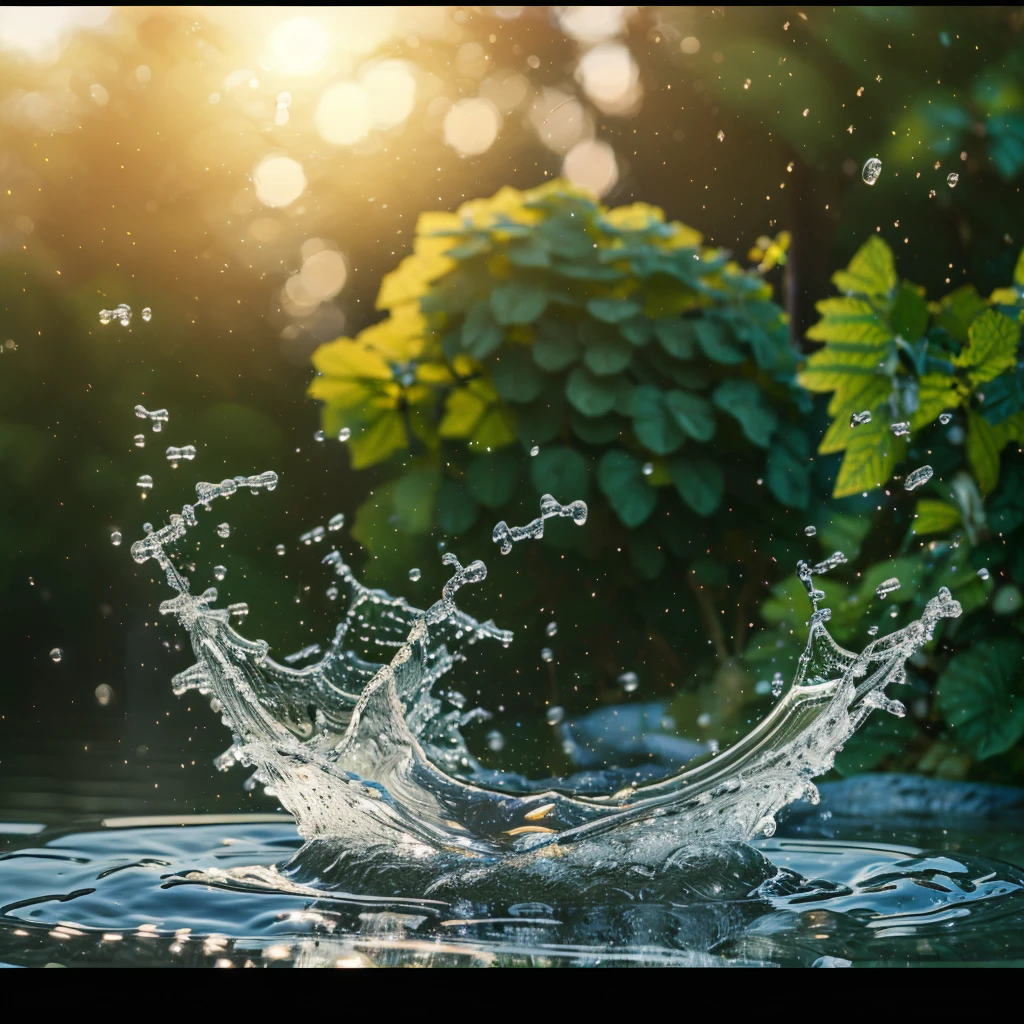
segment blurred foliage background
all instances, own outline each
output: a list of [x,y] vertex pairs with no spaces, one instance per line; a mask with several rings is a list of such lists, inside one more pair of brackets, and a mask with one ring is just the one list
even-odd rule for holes
[[[209,766],[227,738],[213,716],[171,696],[167,678],[189,662],[180,640],[154,611],[162,593],[126,554],[146,518],[158,522],[202,480],[275,468],[283,482],[274,495],[230,505],[231,537],[204,536],[194,555],[198,579],[226,564],[221,598],[250,604],[247,632],[268,638],[279,656],[329,636],[333,607],[314,544],[297,538],[340,510],[349,523],[339,542],[357,569],[424,604],[440,585],[439,544],[488,561],[492,576],[466,603],[520,636],[499,658],[481,654],[460,684],[509,737],[505,758],[535,772],[565,768],[567,753],[542,718],[545,703],[576,713],[622,700],[664,704],[663,729],[723,745],[771,706],[772,678],[798,655],[806,613],[792,573],[796,559],[845,550],[851,562],[827,582],[837,639],[853,646],[908,620],[937,586],[957,581],[966,612],[911,666],[905,719],[878,716],[846,750],[840,770],[891,767],[1016,781],[1021,773],[1021,523],[1024,518],[1019,321],[1024,123],[1022,15],[1014,8],[251,8],[24,8],[0,11],[0,478],[0,582],[11,655],[0,696],[0,805],[24,811],[235,808],[256,800]],[[488,537],[495,519],[526,523],[544,490],[592,504],[587,527],[551,520],[544,540],[502,559]],[[344,401],[328,382],[351,378],[344,348],[388,344],[407,348],[364,371],[370,389]],[[400,275],[413,246],[434,267],[411,283]],[[129,326],[99,323],[99,311],[125,302],[135,311]],[[160,434],[133,415],[138,403],[171,413]],[[196,444],[197,460],[170,468],[165,446]],[[935,476],[907,493],[905,474],[927,463]],[[894,574],[902,586],[883,601],[873,587]],[[883,164],[873,186],[861,178],[869,157]],[[871,423],[849,429],[851,411],[872,411]],[[641,683],[627,694],[617,680],[628,671]]]

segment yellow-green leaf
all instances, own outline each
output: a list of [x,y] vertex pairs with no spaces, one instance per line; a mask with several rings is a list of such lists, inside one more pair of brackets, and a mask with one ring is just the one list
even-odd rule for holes
[[969,344],[954,359],[955,365],[968,369],[969,380],[975,386],[993,379],[1016,364],[1017,350],[1020,340],[1020,326],[1006,316],[993,310],[987,310],[972,323],[969,329]]
[[957,408],[961,404],[962,396],[954,377],[943,374],[928,374],[918,379],[918,407],[912,415],[910,421],[912,429],[917,430],[930,424],[944,411]]
[[885,347],[867,348],[855,348],[848,350],[838,350],[832,344],[810,356],[798,377],[800,383],[809,390],[823,392],[837,390],[850,376],[871,376],[880,372],[885,354]]
[[962,520],[961,513],[957,507],[947,502],[931,499],[923,499],[918,502],[916,510],[916,517],[912,525],[913,532],[918,535],[945,533],[959,525]]
[[444,438],[456,439],[469,437],[489,404],[470,388],[458,388],[449,393],[446,402],[445,414],[438,428],[439,435]]
[[815,341],[853,343],[869,346],[876,346],[892,339],[892,332],[880,315],[875,305],[866,299],[848,296],[828,298],[817,303],[815,308],[823,316],[821,320],[808,329],[806,337]]
[[312,361],[316,369],[325,376],[366,380],[390,380],[392,376],[391,368],[385,359],[371,347],[357,340],[341,338],[320,346],[313,352]]
[[372,422],[361,432],[353,434],[349,442],[353,468],[360,469],[383,461],[395,452],[407,447],[407,436],[402,414],[396,410],[389,410]]
[[1015,268],[1013,278],[1015,284],[1023,288],[1024,288],[1024,250],[1022,250],[1018,258]]
[[837,498],[844,497],[871,490],[881,485],[889,478],[897,449],[904,449],[906,444],[900,444],[901,439],[894,437],[883,419],[875,419],[870,423],[861,425],[853,429],[836,481],[833,494]]
[[516,440],[515,422],[510,410],[500,405],[493,405],[481,418],[475,429],[470,444],[477,450],[487,450],[506,446]]
[[861,295],[874,298],[888,297],[897,284],[897,278],[892,250],[879,236],[875,235],[870,237],[855,254],[847,268],[836,272],[831,279],[839,290],[850,295]]
[[823,454],[837,453],[846,449],[857,428],[850,428],[850,416],[856,412],[868,411],[875,413],[888,398],[891,390],[889,378],[879,376],[866,379],[867,386],[854,390],[851,396],[843,395],[843,390],[837,390],[828,410],[835,418],[826,433],[819,446],[818,451]]

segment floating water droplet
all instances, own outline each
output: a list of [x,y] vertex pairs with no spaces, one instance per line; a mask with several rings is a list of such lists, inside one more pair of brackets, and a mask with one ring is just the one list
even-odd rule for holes
[[891,609],[889,614],[890,618],[895,618],[899,615],[898,608],[895,607]]
[[556,635],[558,631],[558,627],[557,622],[552,621],[547,624],[546,629],[546,636],[552,637]]
[[330,531],[338,531],[344,526],[345,520],[345,515],[342,513],[338,513],[330,518],[327,525]]
[[863,166],[862,171],[862,180],[868,185],[873,186],[877,181],[882,171],[882,161],[876,157],[872,157],[867,160]]
[[351,435],[351,431],[349,427],[344,427],[340,429],[338,436],[338,440],[341,442],[346,442],[350,439]]
[[988,580],[990,576],[990,573],[988,569],[984,567],[977,569],[977,576],[982,580]]
[[308,657],[319,654],[321,649],[319,644],[314,643],[298,651],[285,656],[283,659],[287,664],[293,664]]
[[106,325],[115,320],[123,327],[129,327],[132,316],[132,309],[126,304],[122,303],[112,310],[101,310],[99,313],[99,320],[102,325]]
[[234,616],[240,619],[243,618],[249,614],[249,608],[246,602],[236,602],[238,603],[228,604],[227,609],[229,615]]
[[323,430],[315,430],[313,437],[314,441],[320,443],[325,441],[325,434]]
[[851,415],[850,424],[851,428],[869,423],[871,422],[872,416],[870,411],[865,410],[865,411],[858,413],[854,413]]
[[338,587],[331,585],[333,586],[328,587],[325,593],[329,600],[333,601],[336,600],[339,594],[339,590]]
[[278,544],[275,549],[277,556],[283,556],[286,552],[286,547],[282,544]]
[[152,311],[150,307],[145,307],[141,312],[142,319],[146,322],[150,322],[152,318]]
[[147,474],[144,474],[139,477],[137,481],[137,487],[141,488],[144,492],[153,488],[153,477]]
[[168,446],[165,453],[169,462],[176,463],[181,460],[190,461],[196,458],[196,448],[192,444],[181,447]]
[[804,534],[809,537],[814,537],[817,533],[817,528],[813,525],[809,525],[804,528]]
[[716,137],[717,137],[718,141],[723,142],[725,138],[724,130],[719,130]]
[[939,420],[940,424],[944,425],[948,425],[951,421],[953,417],[952,413],[948,412],[944,412],[939,415]]
[[910,491],[928,482],[933,475],[933,470],[930,465],[926,465],[914,470],[908,474],[904,481],[904,489]]
[[505,738],[498,730],[493,730],[486,736],[486,742],[489,749],[494,752],[499,752],[505,747]]
[[530,457],[536,457],[539,453],[540,449],[539,446],[535,445],[530,448]]
[[50,652],[50,659],[56,663],[60,662],[63,656],[63,652],[61,648],[55,646]]
[[141,433],[134,435],[134,445],[141,448],[145,446],[145,435]]
[[781,672],[775,672],[771,684],[771,690],[772,696],[777,698],[781,694],[784,687],[784,678]]
[[115,692],[109,684],[101,683],[94,689],[94,695],[97,702],[100,706],[107,706],[111,704],[115,696]]
[[[544,536],[544,522],[551,517],[571,517],[575,525],[581,526],[586,523],[588,512],[587,504],[581,500],[576,500],[565,506],[561,505],[551,494],[541,496],[540,505],[541,516],[522,527],[511,527],[503,520],[496,524],[492,532],[492,540],[500,545],[501,554],[506,555],[510,553],[515,542],[528,538],[539,539]],[[443,541],[438,547],[443,547]]]
[[882,581],[876,588],[875,592],[878,597],[883,599],[889,594],[901,588],[900,579],[893,577]]
[[409,570],[408,575],[409,581],[416,582],[420,580],[422,574],[420,569],[414,567]]
[[872,625],[874,626],[869,627],[867,631],[868,635],[873,637],[877,635],[879,631],[879,627],[876,625]]
[[701,728],[708,728],[712,722],[712,717],[710,713],[706,712],[699,714],[695,723]]
[[551,663],[554,659],[554,654],[551,648],[543,647],[540,653],[541,658],[544,662]]
[[151,421],[153,433],[162,431],[162,424],[169,421],[168,409],[161,409],[150,411],[140,404],[135,406],[135,413],[138,418],[148,419]]
[[227,568],[222,565],[215,565],[213,568],[213,576],[219,581],[223,580],[226,576],[227,572]]
[[563,721],[565,713],[564,708],[557,706],[548,707],[546,714],[546,720],[549,725],[557,725]]
[[224,522],[217,525],[216,531],[219,537],[224,538],[228,538],[230,535],[230,524]]
[[654,470],[653,462],[648,462],[642,465],[642,471],[643,475],[648,476],[652,475]]
[[122,535],[120,531],[115,530],[110,533],[110,539],[113,546],[119,546],[122,542]]
[[910,426],[909,422],[898,422],[891,424],[890,428],[892,433],[897,436],[905,436],[910,434]]
[[631,693],[636,691],[639,685],[639,680],[637,674],[631,671],[623,672],[619,677],[617,681],[619,685],[625,693]]
[[320,543],[327,532],[323,526],[317,526],[299,536],[299,541],[308,546],[315,542]]
[[955,188],[958,182],[959,178],[959,174],[952,172],[947,175],[946,181],[947,185],[951,188]]

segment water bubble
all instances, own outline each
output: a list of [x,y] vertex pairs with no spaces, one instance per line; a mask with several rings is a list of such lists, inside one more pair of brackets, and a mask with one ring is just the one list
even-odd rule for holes
[[814,537],[817,533],[817,528],[813,525],[809,525],[804,528],[804,534],[809,537]]
[[530,448],[530,457],[536,457],[539,453],[540,449],[539,446],[535,445]]
[[654,470],[653,462],[648,462],[642,465],[642,471],[643,475],[648,476],[652,475]]
[[345,521],[345,517],[343,513],[338,513],[330,518],[327,525],[330,531],[339,531],[344,525]]
[[100,706],[107,706],[111,704],[115,696],[115,692],[109,684],[101,683],[94,689],[94,695],[97,702]]
[[775,672],[771,684],[771,690],[772,696],[777,698],[782,692],[784,685],[784,678],[781,672]]
[[872,413],[866,410],[859,413],[854,413],[851,415],[850,424],[851,428],[869,423],[872,421]]
[[314,441],[320,443],[325,441],[325,434],[323,430],[315,430],[313,437]]
[[876,625],[872,625],[874,626],[869,627],[867,631],[868,635],[873,637],[877,635],[879,631],[879,627]]
[[862,179],[868,185],[873,186],[877,181],[882,171],[882,162],[876,157],[872,157],[867,160],[863,166],[862,171]]
[[544,662],[551,663],[554,659],[554,654],[551,648],[543,647],[540,653],[541,658]]
[[890,428],[892,433],[897,436],[905,436],[910,434],[910,426],[909,422],[898,422],[891,424]]
[[420,569],[414,567],[409,570],[408,575],[409,581],[416,582],[420,580],[422,574]]
[[893,577],[882,581],[876,588],[875,593],[879,598],[884,599],[889,594],[901,588],[900,579]]
[[563,720],[565,713],[564,708],[557,706],[551,706],[546,713],[546,720],[549,725],[558,725]]
[[558,630],[557,622],[552,621],[547,624],[545,632],[547,636],[552,637],[556,635]]
[[933,469],[929,464],[916,469],[909,473],[904,481],[904,489],[910,491],[928,482],[933,475]]
[[56,663],[60,662],[63,656],[63,652],[61,648],[56,647],[51,650],[49,655],[52,661]]
[[151,475],[145,474],[139,477],[137,481],[137,487],[141,488],[144,492],[153,488],[153,479]]
[[344,427],[339,430],[338,436],[338,440],[341,442],[346,442],[350,439],[351,435],[351,431],[349,427]]
[[120,531],[115,530],[110,533],[110,539],[113,546],[119,546],[122,542],[122,535]]
[[230,535],[230,524],[224,522],[219,524],[216,529],[217,535],[222,538],[228,538]]
[[169,462],[176,463],[181,460],[190,461],[196,458],[196,448],[192,444],[181,447],[168,446],[165,453]]
[[498,730],[493,730],[486,736],[486,742],[489,749],[494,752],[499,752],[505,747],[505,738]]
[[145,435],[141,433],[134,435],[134,445],[141,448],[145,446]]
[[948,425],[951,421],[953,417],[951,412],[944,412],[939,415],[939,420],[940,424],[944,425]]
[[959,178],[959,174],[952,172],[947,175],[946,181],[947,185],[951,188],[955,188],[958,182]]
[[636,691],[639,685],[639,680],[637,674],[631,671],[623,672],[619,677],[617,681],[619,685],[625,693],[631,693]]
[[227,568],[222,565],[215,565],[213,568],[213,576],[219,581],[223,580],[226,576],[227,572]]
[[988,580],[990,576],[990,573],[988,569],[984,567],[977,569],[977,576],[982,580]]
[[277,556],[283,556],[286,552],[286,547],[282,544],[278,544],[275,549]]
[[336,600],[339,594],[339,590],[338,587],[331,585],[333,586],[328,587],[325,593],[329,600],[333,601]]

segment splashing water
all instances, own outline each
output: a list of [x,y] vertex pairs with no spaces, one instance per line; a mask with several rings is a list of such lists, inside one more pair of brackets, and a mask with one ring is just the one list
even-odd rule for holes
[[587,505],[581,500],[572,501],[569,505],[563,506],[550,493],[541,496],[540,505],[541,516],[522,527],[509,527],[505,521],[498,522],[493,529],[492,538],[494,542],[500,544],[500,550],[503,555],[509,554],[516,542],[527,539],[541,539],[544,535],[544,521],[554,517],[570,517],[577,526],[585,525],[588,512]]
[[126,304],[122,303],[112,310],[108,310],[104,309],[99,312],[99,320],[101,325],[107,325],[116,320],[123,327],[129,327],[132,317],[132,309]]
[[893,434],[897,436],[906,436],[910,434],[910,426],[909,422],[899,422],[891,424],[890,429]]
[[[169,418],[168,410],[162,409],[150,411],[140,404],[135,406],[135,414],[138,418],[150,420],[153,432],[160,432],[164,423],[168,422]],[[138,444],[137,438],[135,443]]]
[[872,421],[872,413],[866,410],[859,413],[855,413],[851,414],[850,424],[851,428],[869,423]]
[[165,454],[168,461],[176,465],[180,461],[191,461],[195,459],[196,455],[196,448],[192,445],[188,445],[181,447],[169,446],[166,450]]

